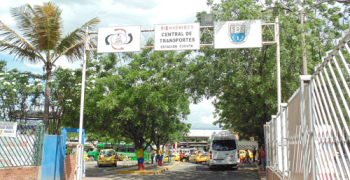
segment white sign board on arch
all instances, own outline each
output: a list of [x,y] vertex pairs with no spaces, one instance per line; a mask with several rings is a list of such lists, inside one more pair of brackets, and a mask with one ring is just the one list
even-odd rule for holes
[[154,50],[157,51],[161,51],[184,50],[199,50],[200,48],[200,27],[199,23],[193,23],[189,24],[163,24],[155,25],[154,30],[155,41],[154,44]]
[[141,51],[141,26],[126,26],[124,27],[103,27],[99,28],[98,33],[98,42],[97,53],[105,53],[126,52],[136,52]]
[[247,20],[245,21],[233,21],[219,22],[215,22],[214,27],[214,49],[220,49],[243,48],[262,48],[262,33],[261,20]]

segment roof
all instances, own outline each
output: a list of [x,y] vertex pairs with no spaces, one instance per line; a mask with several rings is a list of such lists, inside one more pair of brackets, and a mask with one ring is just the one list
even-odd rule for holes
[[[191,138],[209,138],[213,133],[214,132],[219,133],[217,132],[225,131],[227,130],[191,130],[191,128],[189,134],[188,132],[188,137]],[[235,135],[238,140],[239,138],[237,134],[236,133]]]
[[207,137],[209,138],[213,133],[214,132],[218,133],[219,132],[224,130],[190,130],[189,134],[188,132],[188,137]]

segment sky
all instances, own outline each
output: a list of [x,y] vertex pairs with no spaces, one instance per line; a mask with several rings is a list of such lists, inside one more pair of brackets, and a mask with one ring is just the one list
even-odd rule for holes
[[[101,21],[98,27],[119,26],[141,25],[141,29],[153,29],[155,24],[168,24],[193,23],[196,19],[196,13],[203,11],[209,12],[210,10],[206,3],[206,0],[102,0],[98,1],[94,0],[53,0],[53,2],[63,10],[62,15],[64,29],[62,30],[64,35],[82,25],[93,18],[98,17]],[[185,123],[192,123],[192,128],[199,129],[219,129],[212,124],[215,120],[212,113],[215,109],[211,102],[214,99],[204,99],[200,104],[190,104],[191,113]],[[39,0],[0,0],[0,20],[13,30],[20,34],[13,19],[10,14],[10,8],[17,7],[25,4],[36,5],[43,5],[43,3],[49,1]],[[33,64],[17,61],[14,57],[9,55],[5,52],[0,52],[0,60],[6,60],[9,69],[16,68],[22,71],[29,71],[40,74],[43,74],[43,64]],[[72,64],[63,59],[56,64],[59,66],[67,68],[80,68],[83,61],[79,61]],[[215,4],[220,0],[214,0]]]

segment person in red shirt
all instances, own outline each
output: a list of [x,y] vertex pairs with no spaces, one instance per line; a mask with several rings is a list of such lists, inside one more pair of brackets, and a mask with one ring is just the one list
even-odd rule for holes
[[184,155],[180,150],[180,161],[183,162]]
[[259,151],[259,156],[262,163],[262,170],[266,170],[266,153],[264,145],[262,145],[261,149]]

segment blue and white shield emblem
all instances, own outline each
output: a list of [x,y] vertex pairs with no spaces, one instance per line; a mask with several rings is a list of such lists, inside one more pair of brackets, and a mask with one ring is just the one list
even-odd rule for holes
[[241,23],[237,24],[230,24],[228,25],[229,29],[229,39],[232,43],[236,44],[240,44],[244,42],[245,42],[246,38],[247,40],[246,33],[246,23]]

